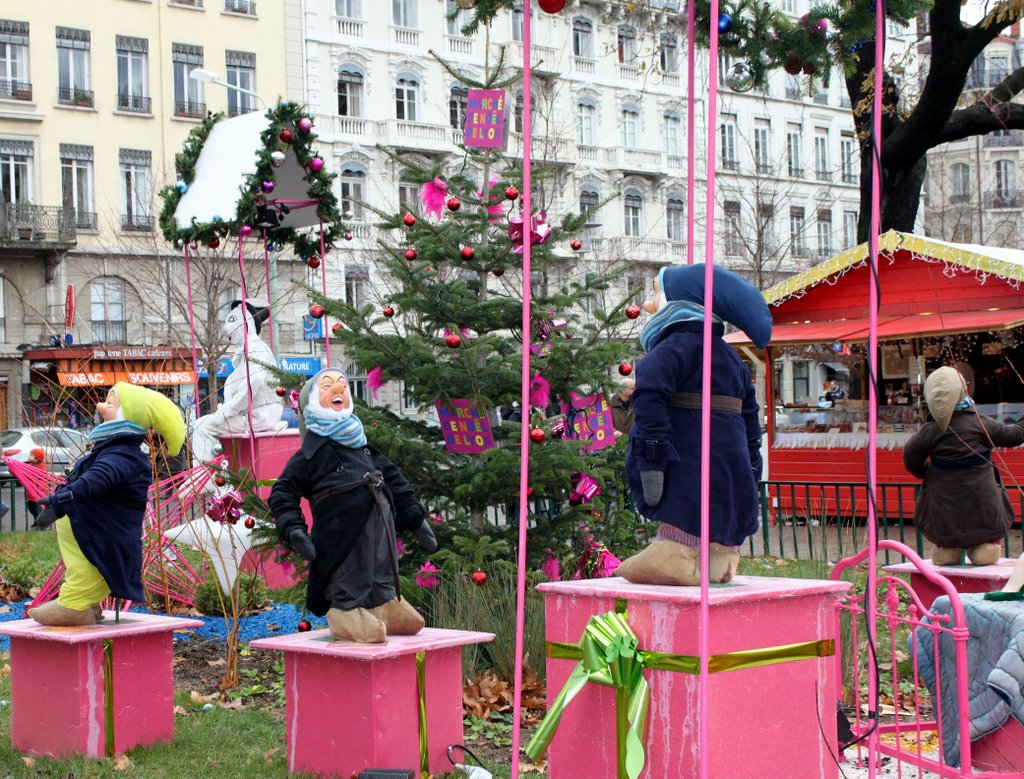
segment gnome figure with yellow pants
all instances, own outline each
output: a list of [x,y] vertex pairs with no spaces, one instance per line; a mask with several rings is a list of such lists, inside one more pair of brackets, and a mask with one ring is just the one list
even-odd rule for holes
[[142,579],[142,526],[153,472],[146,443],[149,430],[154,430],[162,437],[171,456],[179,454],[186,434],[181,412],[170,399],[152,390],[118,381],[108,392],[105,401],[96,405],[102,421],[89,435],[93,449],[76,463],[66,483],[38,503],[45,506],[33,525],[42,528],[56,523],[57,542],[67,571],[58,598],[26,612],[28,616],[41,624],[51,626],[83,626],[95,624],[103,618],[100,603],[110,596],[135,601],[145,601]]
[[[355,416],[347,378],[340,369],[330,368],[321,371],[304,384],[299,400],[300,450],[292,456],[274,485],[269,500],[280,538],[310,563],[305,606],[314,614],[327,617],[331,635],[336,639],[372,643],[385,643],[387,635],[413,635],[425,625],[419,613],[401,597],[397,563],[396,531],[411,531],[429,553],[438,547],[424,509],[401,471],[385,456],[368,444],[360,420]],[[300,509],[300,498],[307,498],[314,519],[310,537]]]

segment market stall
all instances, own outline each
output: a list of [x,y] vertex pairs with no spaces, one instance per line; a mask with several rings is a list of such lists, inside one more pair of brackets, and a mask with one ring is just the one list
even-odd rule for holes
[[[979,411],[1002,421],[1015,421],[1024,415],[1024,295],[1019,287],[1024,278],[1024,251],[947,243],[890,230],[879,240],[878,483],[913,483],[902,464],[902,446],[927,418],[921,390],[926,375],[941,365],[957,365],[967,376]],[[775,321],[772,342],[762,354],[754,351],[741,333],[726,338],[760,365],[766,409],[768,478],[773,482],[858,483],[867,481],[868,385],[866,346],[868,335],[868,248],[865,243],[765,291]],[[1019,516],[1023,497],[1017,486],[1024,483],[1024,449],[996,450],[994,458]],[[837,506],[843,499],[833,498],[802,508],[827,515],[839,510],[856,514],[867,505],[863,490],[850,493],[852,506]],[[895,492],[904,516],[912,513],[913,488]]]

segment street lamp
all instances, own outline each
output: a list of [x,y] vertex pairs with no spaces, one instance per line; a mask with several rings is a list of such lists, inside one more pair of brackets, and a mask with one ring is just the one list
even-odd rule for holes
[[254,91],[248,90],[227,82],[220,78],[218,74],[212,71],[201,68],[195,68],[189,72],[189,78],[198,82],[218,84],[228,89],[254,97],[262,104],[264,109],[268,108],[267,104],[264,98]]

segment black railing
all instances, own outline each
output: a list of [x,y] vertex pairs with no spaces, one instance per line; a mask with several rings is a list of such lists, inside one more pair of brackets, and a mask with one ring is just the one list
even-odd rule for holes
[[6,98],[30,101],[32,98],[32,87],[31,83],[6,79],[0,79],[0,98]]
[[201,8],[203,7],[203,0],[170,0],[172,4],[189,6]]
[[739,170],[739,161],[735,159],[723,159],[722,164],[722,168],[725,170],[735,171]]
[[256,4],[250,0],[225,0],[225,10],[231,12],[256,16]]
[[816,172],[816,179],[819,181],[831,181],[831,172],[827,170],[817,169]]
[[841,179],[843,183],[853,184],[857,183],[857,176],[855,173],[848,171],[843,171]]
[[229,105],[228,109],[228,113],[230,117],[238,116],[244,114],[250,113],[256,110],[256,106],[252,103],[247,105]]
[[91,325],[93,336],[93,341],[97,343],[125,343],[127,339],[126,331],[128,322],[115,320],[92,320]]
[[76,211],[75,222],[78,229],[82,229],[93,230],[97,229],[98,218],[96,212]]
[[58,87],[58,102],[62,105],[70,105],[90,108],[94,106],[94,93],[90,90],[84,90],[72,87],[62,87]]
[[121,111],[147,114],[151,113],[152,100],[150,97],[123,93],[118,93],[117,98],[117,110]]
[[153,232],[154,221],[153,217],[149,215],[133,214],[121,214],[121,227],[123,231],[130,232]]
[[802,168],[794,167],[790,166],[788,170],[788,175],[793,178],[803,178],[804,172]]
[[77,234],[74,209],[67,209],[60,207],[38,206],[23,204],[2,204],[0,208],[0,241],[24,241],[70,243],[75,242]]
[[986,208],[1001,209],[1019,209],[1024,207],[1024,193],[1019,191],[1006,189],[1007,190],[994,190],[985,193],[984,202]]
[[967,193],[958,193],[950,195],[949,200],[950,204],[962,204],[970,202],[971,196],[968,191]]
[[199,118],[201,119],[206,117],[206,104],[202,103],[186,101],[176,101],[174,103],[174,115],[180,117]]

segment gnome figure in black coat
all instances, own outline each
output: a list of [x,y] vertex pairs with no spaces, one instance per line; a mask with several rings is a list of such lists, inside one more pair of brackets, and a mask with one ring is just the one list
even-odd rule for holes
[[[367,444],[361,421],[355,415],[348,381],[342,370],[328,367],[305,383],[299,398],[300,451],[291,458],[273,487],[269,500],[280,538],[310,562],[306,604],[309,610],[320,617],[326,614],[333,638],[369,643],[383,643],[388,635],[413,635],[424,626],[422,616],[401,597],[397,566],[396,531],[411,531],[429,553],[438,547],[424,509],[401,471],[381,453]],[[308,499],[313,517],[312,531],[309,535],[299,506],[302,497]]]

